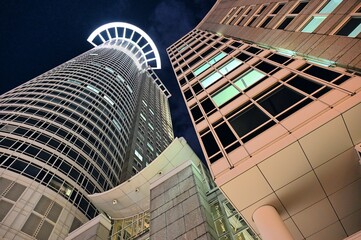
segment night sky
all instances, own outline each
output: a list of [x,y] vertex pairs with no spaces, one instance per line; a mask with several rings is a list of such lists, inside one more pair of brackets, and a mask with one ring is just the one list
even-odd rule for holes
[[162,62],[162,69],[155,71],[171,93],[170,104],[172,115],[175,136],[183,136],[200,157],[202,154],[175,77],[166,53],[166,48],[193,29],[206,14],[215,2],[215,0],[79,0],[48,1],[40,0],[25,1],[21,0],[7,0],[0,3],[0,94],[5,92],[39,75],[92,48],[86,40],[93,30],[106,23],[118,21],[130,23],[144,30],[154,41],[160,53]]

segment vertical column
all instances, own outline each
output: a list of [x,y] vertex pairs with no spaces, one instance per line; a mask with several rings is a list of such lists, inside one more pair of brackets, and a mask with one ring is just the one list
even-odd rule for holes
[[274,207],[269,205],[265,205],[255,210],[253,214],[253,219],[260,233],[263,240],[275,240],[273,239],[282,240],[293,240],[293,238],[277,211]]

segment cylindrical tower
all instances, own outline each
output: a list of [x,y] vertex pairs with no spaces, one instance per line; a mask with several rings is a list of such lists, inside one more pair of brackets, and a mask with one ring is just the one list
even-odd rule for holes
[[[168,101],[169,93],[151,69],[160,67],[159,55],[152,40],[140,28],[124,23],[111,23],[99,28],[87,39],[96,47],[75,58],[0,96],[0,197],[0,237],[14,239],[46,239],[65,238],[68,233],[98,214],[97,210],[86,197],[87,194],[102,192],[114,187],[129,178],[148,164],[161,151],[170,143],[173,137]],[[100,39],[100,45],[95,43]]]

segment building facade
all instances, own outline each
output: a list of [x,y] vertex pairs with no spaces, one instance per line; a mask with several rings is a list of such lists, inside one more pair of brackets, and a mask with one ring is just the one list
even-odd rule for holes
[[361,118],[361,79],[360,2],[356,0],[292,1],[270,0],[249,1],[245,0],[231,1],[219,0],[198,26],[167,49],[175,73],[208,164],[215,182],[245,220],[264,239],[342,239],[361,230],[361,178],[360,157],[361,129],[359,125]]
[[100,213],[90,200],[87,195],[106,191],[120,184],[141,170],[166,148],[173,139],[172,125],[168,103],[169,93],[152,69],[160,69],[159,54],[152,40],[140,29],[127,23],[109,23],[95,30],[88,39],[94,48],[0,96],[0,239],[64,239],[70,232]]
[[173,142],[155,159],[145,168],[127,181],[105,192],[90,195],[89,199],[111,219],[111,221],[102,214],[93,219],[71,233],[66,239],[78,240],[85,239],[110,239],[115,240],[119,239],[138,240],[154,239],[158,240],[173,239],[212,240],[216,239],[223,240],[254,240],[258,239],[256,235],[227,200],[211,179],[208,171],[187,143],[184,138],[175,138]]

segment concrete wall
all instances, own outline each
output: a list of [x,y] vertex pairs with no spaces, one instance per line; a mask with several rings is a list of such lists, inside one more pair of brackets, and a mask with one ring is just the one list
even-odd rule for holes
[[110,220],[105,217],[105,216],[101,214],[91,220],[72,232],[71,232],[65,240],[108,240],[111,227],[111,225]]
[[172,172],[164,177],[161,182],[155,186],[151,187],[151,201],[150,214],[151,218],[150,239],[154,239],[158,240],[165,239],[196,239],[200,240],[210,239],[214,239],[214,232],[209,212],[209,206],[205,198],[205,191],[199,172],[193,164],[186,166],[182,165]]

